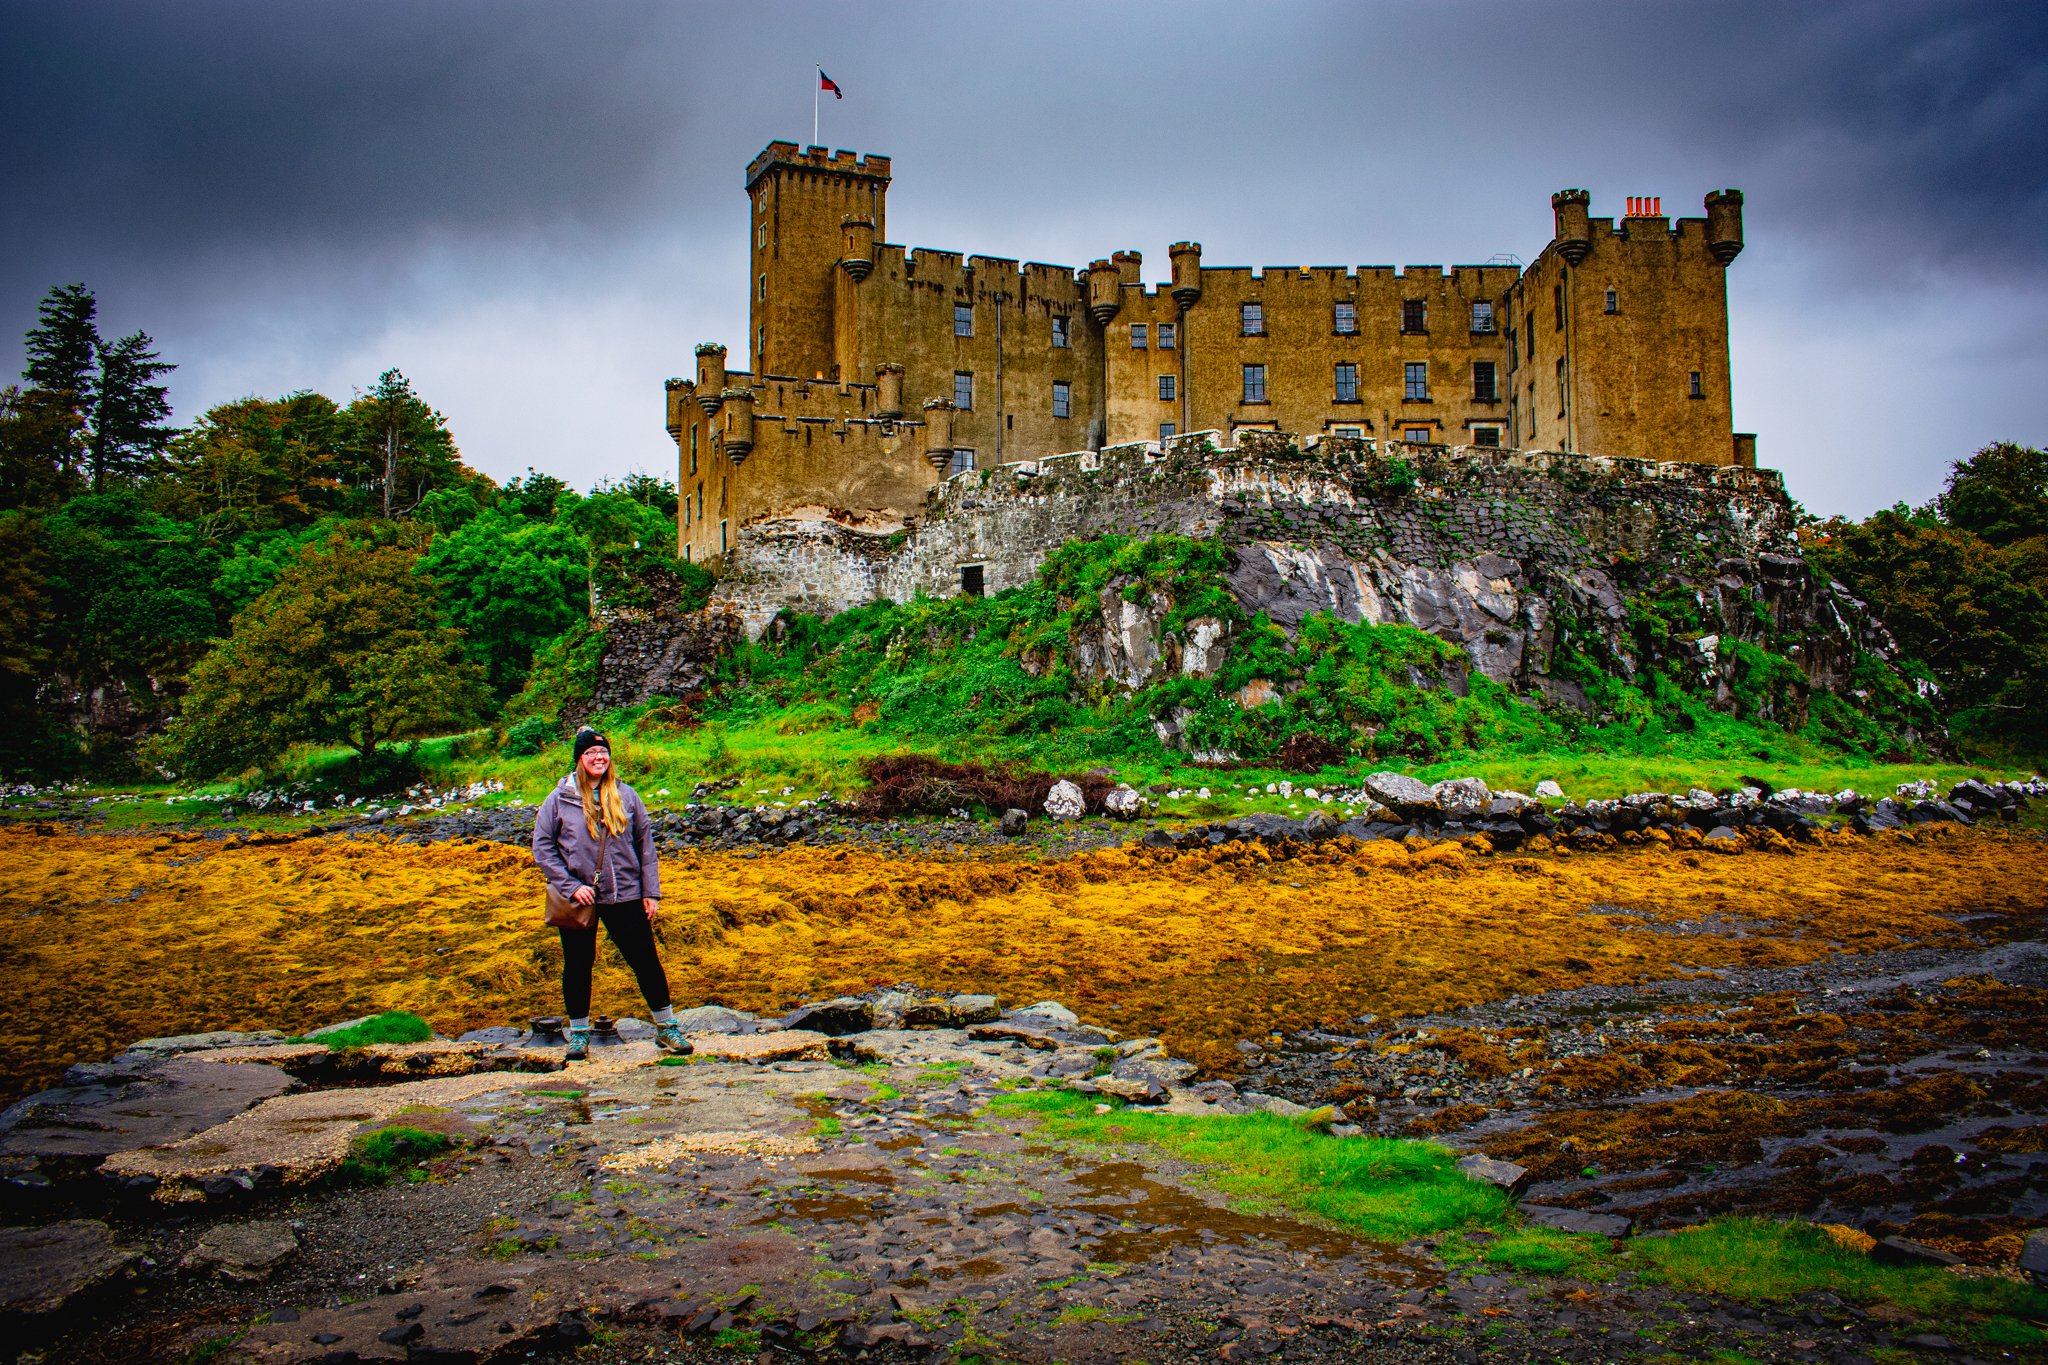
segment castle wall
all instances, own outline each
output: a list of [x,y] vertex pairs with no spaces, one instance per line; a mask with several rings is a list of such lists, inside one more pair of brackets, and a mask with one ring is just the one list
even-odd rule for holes
[[843,248],[842,219],[852,214],[872,221],[878,234],[883,230],[890,162],[886,156],[855,157],[851,152],[828,153],[818,146],[800,150],[791,142],[771,143],[748,168],[747,189],[750,205],[750,333],[743,350],[758,372],[803,377],[834,377],[834,296]]
[[1238,549],[1232,585],[1242,604],[1287,627],[1320,610],[1354,621],[1409,624],[1461,644],[1479,669],[1504,684],[1572,705],[1584,702],[1575,685],[1552,671],[1560,619],[1607,642],[1618,659],[1632,648],[1617,563],[1634,563],[1717,604],[1732,633],[1760,631],[1752,603],[1763,604],[1780,631],[1807,640],[1792,651],[1819,686],[1846,686],[1853,647],[1797,553],[1790,504],[1774,471],[1527,451],[1404,446],[1332,439],[1304,452],[1286,438],[1245,432],[1234,447],[1215,449],[1203,438],[1082,453],[952,478],[933,490],[913,531],[886,537],[816,518],[767,518],[744,529],[716,595],[757,633],[783,605],[827,615],[872,601],[957,594],[963,566],[978,566],[989,593],[1021,585],[1065,542],[1111,534],[1215,537]]

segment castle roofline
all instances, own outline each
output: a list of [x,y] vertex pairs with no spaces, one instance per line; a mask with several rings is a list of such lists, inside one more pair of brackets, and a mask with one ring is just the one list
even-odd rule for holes
[[864,157],[853,151],[842,149],[829,151],[823,146],[800,147],[794,142],[778,140],[769,143],[748,165],[745,188],[750,195],[761,179],[778,167],[847,175],[889,181],[891,168],[891,157],[872,153]]

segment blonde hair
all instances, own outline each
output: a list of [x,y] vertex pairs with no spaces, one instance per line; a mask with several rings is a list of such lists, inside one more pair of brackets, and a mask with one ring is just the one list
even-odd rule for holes
[[599,837],[600,809],[604,826],[611,836],[616,837],[625,834],[627,822],[615,769],[609,766],[594,790],[587,773],[579,762],[573,772],[588,831],[593,838]]

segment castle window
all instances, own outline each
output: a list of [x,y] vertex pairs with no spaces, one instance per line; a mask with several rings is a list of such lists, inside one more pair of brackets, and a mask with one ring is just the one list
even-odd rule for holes
[[1052,338],[1052,345],[1056,348],[1070,348],[1069,329],[1069,320],[1064,316],[1055,316],[1051,318]]
[[1241,303],[1241,335],[1265,335],[1262,303],[1257,302]]
[[1266,367],[1262,364],[1246,364],[1242,366],[1243,386],[1242,402],[1247,403],[1263,403],[1267,401],[1266,390]]
[[1148,348],[1148,324],[1138,323],[1130,325],[1130,346],[1133,349],[1143,350]]
[[1071,416],[1071,390],[1069,382],[1055,381],[1052,387],[1052,397],[1053,415],[1057,418],[1066,418]]
[[1566,395],[1565,390],[1565,362],[1563,358],[1559,358],[1555,363],[1556,379],[1559,391],[1559,401],[1558,416],[1562,418],[1565,414]]
[[973,313],[971,305],[956,304],[954,308],[954,336],[959,337],[970,337],[974,336]]
[[1402,332],[1406,334],[1423,334],[1427,332],[1427,317],[1426,302],[1422,300],[1404,300],[1402,307]]
[[969,412],[973,407],[973,372],[955,371],[953,379],[953,401],[956,409]]
[[1356,363],[1340,362],[1334,366],[1334,376],[1335,402],[1350,403],[1358,401],[1358,379]]
[[1332,427],[1329,433],[1332,437],[1357,440],[1362,438],[1362,428],[1354,425],[1341,425]]
[[728,521],[720,520],[720,554],[726,553],[729,547],[728,530]]
[[1157,384],[1158,400],[1163,401],[1175,401],[1177,394],[1176,384],[1178,378],[1172,374],[1158,375]]
[[1404,365],[1404,400],[1426,401],[1429,399],[1428,384],[1428,362],[1409,362]]
[[1700,399],[1704,397],[1702,385],[1702,371],[1690,371],[1689,376],[1689,398]]
[[1604,311],[1608,314],[1615,314],[1619,313],[1618,300],[1618,291],[1613,288],[1607,288],[1604,295]]
[[701,522],[705,516],[704,486],[700,481],[696,490],[696,519]]
[[693,547],[685,543],[683,549],[684,557],[687,563],[693,561]]
[[1333,316],[1333,332],[1338,335],[1355,335],[1357,331],[1357,315],[1356,304],[1349,302],[1339,302],[1334,305]]
[[948,472],[950,476],[973,470],[975,466],[975,451],[971,448],[954,448],[951,453]]
[[1526,318],[1527,358],[1533,361],[1536,355],[1537,335],[1533,311]]
[[689,463],[689,474],[694,476],[698,471],[700,429],[694,422],[690,428]]
[[1498,400],[1496,364],[1491,361],[1478,361],[1473,363],[1472,371],[1473,381],[1473,400],[1478,401],[1490,402]]
[[1178,428],[1174,422],[1162,422],[1159,426],[1159,438],[1162,443],[1175,436]]
[[1470,308],[1470,332],[1477,334],[1492,334],[1495,329],[1494,305],[1489,301],[1474,301]]
[[961,565],[960,573],[961,594],[978,597],[984,595],[984,564]]
[[1176,324],[1163,322],[1158,325],[1158,348],[1164,350],[1174,350],[1177,343]]
[[1410,426],[1403,429],[1403,441],[1414,444],[1433,444],[1433,430],[1426,426]]
[[1472,435],[1474,445],[1485,447],[1497,447],[1500,443],[1500,428],[1493,426],[1478,426],[1473,428]]
[[1553,297],[1555,317],[1554,330],[1562,330],[1565,323],[1564,301],[1562,285],[1558,284],[1553,287]]

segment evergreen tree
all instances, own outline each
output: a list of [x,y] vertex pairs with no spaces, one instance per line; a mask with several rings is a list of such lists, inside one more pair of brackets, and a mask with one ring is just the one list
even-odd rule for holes
[[82,282],[53,287],[38,304],[38,323],[24,334],[27,363],[22,375],[28,385],[27,404],[52,421],[38,423],[37,434],[43,443],[34,454],[35,461],[53,467],[61,481],[74,477],[86,450],[86,429],[96,399],[95,380],[101,341],[96,324],[96,299]]
[[460,484],[472,476],[460,460],[443,415],[419,398],[402,372],[394,368],[381,373],[376,386],[345,409],[351,428],[348,456],[350,482],[367,494],[386,520],[410,513],[431,490]]
[[153,457],[161,454],[175,432],[167,423],[171,412],[165,385],[153,382],[177,367],[160,360],[147,333],[139,331],[99,350],[100,369],[89,446],[89,457],[92,487],[100,491],[109,476],[137,478]]

